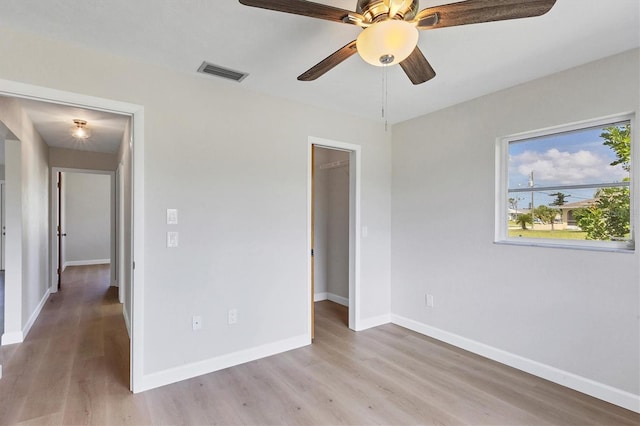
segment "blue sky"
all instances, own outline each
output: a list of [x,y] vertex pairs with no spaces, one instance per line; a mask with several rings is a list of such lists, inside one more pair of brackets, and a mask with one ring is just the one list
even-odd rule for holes
[[[603,128],[593,128],[574,132],[551,135],[522,142],[512,142],[509,147],[509,188],[529,188],[529,173],[534,172],[534,187],[609,182],[618,182],[629,175],[620,165],[609,166],[617,157],[612,149],[603,145],[604,140],[600,136]],[[595,188],[585,190],[566,190],[561,192],[572,196],[566,198],[567,203],[592,198]],[[549,204],[555,198],[546,194],[557,191],[546,191],[546,193],[535,193],[534,205]],[[528,208],[531,200],[531,192],[509,194],[509,196],[522,198],[518,204],[519,208]]]

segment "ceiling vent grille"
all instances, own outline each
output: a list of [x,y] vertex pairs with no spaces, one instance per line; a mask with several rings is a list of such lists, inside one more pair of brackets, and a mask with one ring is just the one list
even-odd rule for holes
[[208,74],[238,82],[240,82],[246,78],[249,74],[233,70],[209,63],[205,61],[198,69],[198,72]]

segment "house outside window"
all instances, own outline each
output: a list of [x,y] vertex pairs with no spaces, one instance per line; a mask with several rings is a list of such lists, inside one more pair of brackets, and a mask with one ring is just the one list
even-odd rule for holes
[[634,249],[634,235],[632,215],[632,146],[631,141],[632,115],[625,115],[500,138],[497,145],[496,210],[496,241],[515,244],[561,246],[579,248],[628,251]]

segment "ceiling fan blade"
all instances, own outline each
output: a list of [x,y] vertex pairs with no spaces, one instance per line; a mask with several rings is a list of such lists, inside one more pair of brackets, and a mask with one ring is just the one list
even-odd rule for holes
[[419,12],[414,20],[419,29],[426,29],[447,27],[504,20],[516,19],[539,16],[548,12],[555,4],[557,0],[469,0],[425,9]]
[[407,57],[404,61],[400,62],[400,65],[413,84],[416,85],[423,83],[435,77],[436,73],[431,66],[418,47],[416,47],[409,57]]
[[337,22],[342,22],[349,15],[355,13],[348,10],[313,2],[302,0],[240,0],[241,4],[248,6],[283,12],[305,16]]
[[357,52],[356,41],[354,40],[338,50],[311,68],[302,74],[297,79],[300,81],[311,81],[318,78]]

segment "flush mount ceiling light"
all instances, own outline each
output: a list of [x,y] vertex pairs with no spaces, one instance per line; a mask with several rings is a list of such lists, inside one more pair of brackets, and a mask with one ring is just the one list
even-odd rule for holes
[[368,63],[378,66],[399,64],[413,84],[421,84],[435,77],[435,72],[417,45],[418,30],[433,29],[488,22],[540,16],[548,12],[554,5],[556,0],[470,0],[419,9],[419,0],[358,0],[354,11],[304,0],[238,0],[244,5],[359,26],[364,29],[357,39],[347,44],[299,76],[297,80],[306,81],[315,80],[357,52]]
[[74,138],[83,140],[88,139],[91,135],[90,131],[87,127],[87,121],[79,119],[74,119],[73,121],[74,125],[71,130],[71,133]]

